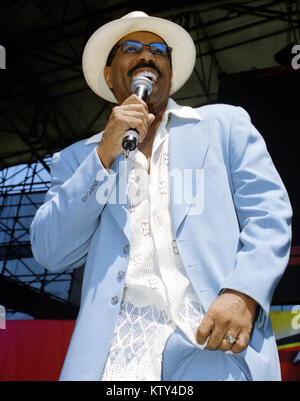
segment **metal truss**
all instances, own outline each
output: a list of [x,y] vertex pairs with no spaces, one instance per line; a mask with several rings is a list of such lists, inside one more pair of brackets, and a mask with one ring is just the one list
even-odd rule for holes
[[[148,3],[141,1],[126,2],[121,0],[99,2],[95,0],[58,0],[47,2],[40,0],[8,0],[0,3],[0,30],[1,44],[6,47],[8,56],[8,68],[0,82],[0,145],[11,140],[15,145],[0,152],[0,285],[13,293],[5,298],[6,305],[12,309],[22,311],[37,317],[62,316],[59,311],[70,307],[64,316],[74,316],[75,307],[71,302],[78,303],[78,289],[82,272],[69,271],[62,274],[51,274],[35,262],[32,256],[29,239],[29,227],[36,210],[42,204],[44,195],[50,185],[49,162],[53,153],[77,141],[85,138],[103,129],[112,106],[91,93],[82,75],[81,58],[86,41],[99,26],[134,9],[142,9],[150,14],[168,18],[184,27],[193,36],[197,51],[197,60],[193,75],[194,89],[174,96],[176,101],[191,102],[195,106],[217,102],[219,80],[226,72],[221,61],[222,52],[280,35],[286,35],[286,43],[300,42],[300,0],[212,1],[186,1],[184,7],[181,1],[174,1],[172,10],[166,10],[162,2],[152,1],[150,10]],[[263,34],[250,35],[246,40],[242,34],[254,28],[270,24],[276,20],[284,25]],[[26,15],[24,32],[10,30],[10,21],[18,20],[22,15]],[[23,290],[33,290],[26,295],[33,301],[24,307]],[[227,44],[218,44],[218,38],[228,38]],[[43,311],[39,306],[38,299],[43,300]]]
[[[50,178],[48,170],[39,162],[34,162],[28,165],[21,165],[1,170],[0,175],[0,295],[0,303],[11,309],[24,312],[34,317],[53,318],[75,315],[76,307],[72,303],[68,302],[68,298],[73,271],[67,271],[61,274],[50,273],[36,262],[33,257],[30,244],[30,225],[37,209],[43,203],[45,192],[50,188]],[[48,164],[51,158],[45,158],[44,163]],[[67,307],[68,315],[65,315]]]
[[[21,6],[14,12],[18,14],[30,4],[38,13],[38,17],[26,30],[27,34],[22,38],[13,35],[9,37],[3,31],[4,41],[11,54],[22,54],[22,63],[10,63],[9,68],[14,78],[1,85],[0,104],[1,108],[0,123],[7,133],[13,132],[26,151],[23,156],[24,160],[28,161],[28,155],[33,155],[42,162],[42,157],[53,152],[102,129],[112,106],[91,94],[83,78],[81,66],[82,51],[88,38],[97,27],[106,22],[119,10],[127,11],[128,3],[122,2],[93,13],[94,1],[76,1],[77,10],[69,0],[62,0],[49,3],[38,0],[32,0],[25,2],[14,2]],[[197,47],[197,61],[194,73],[198,83],[198,93],[175,96],[175,100],[192,100],[196,106],[217,101],[218,77],[225,72],[218,58],[219,54],[230,49],[286,33],[288,42],[291,37],[299,40],[299,1],[270,1],[262,1],[222,2],[210,6],[196,5],[194,1],[187,11],[164,12],[170,19],[180,24],[192,34]],[[287,22],[284,28],[239,41],[239,34],[255,27],[275,21]],[[228,45],[218,47],[211,44],[219,38],[231,37],[234,33],[237,39]],[[2,156],[2,167],[12,164],[9,159],[14,160],[16,155],[13,151]],[[234,24],[234,28],[221,29],[224,22]],[[12,2],[6,2],[0,9],[3,13]],[[214,15],[217,10],[223,15],[209,19],[210,14]],[[69,100],[76,103],[76,108],[68,106]],[[154,2],[154,10],[161,10],[161,6]],[[242,20],[246,16],[253,16],[253,21]],[[286,11],[279,11],[277,6],[285,7]],[[210,34],[209,31],[218,29],[216,33]],[[37,67],[31,68],[37,63]]]

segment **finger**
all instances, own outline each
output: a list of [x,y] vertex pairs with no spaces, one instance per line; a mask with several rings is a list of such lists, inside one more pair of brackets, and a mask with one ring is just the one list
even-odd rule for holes
[[136,105],[138,104],[134,105],[116,106],[112,109],[112,112],[110,118],[113,121],[117,121],[121,120],[125,117],[123,116],[138,114],[140,115],[147,120],[148,120],[148,110],[147,110],[141,105]]
[[233,345],[234,344],[231,344],[226,340],[225,335],[227,334],[236,338],[237,340],[238,336],[238,332],[235,332],[235,333],[231,331],[227,331],[224,335],[222,340],[218,349],[221,351],[227,351],[232,349]]
[[[149,113],[148,115],[147,113],[146,120],[143,115],[137,114],[136,113],[133,117],[137,119],[135,120],[140,120],[140,128],[136,127],[134,127],[138,130],[139,136],[139,142],[142,142],[145,138],[147,134],[148,130],[148,129],[152,123],[155,119],[155,117],[153,114]],[[131,126],[130,126],[130,128],[135,128]]]
[[223,337],[223,339],[218,349],[219,350],[223,352],[225,352],[231,350],[232,346],[230,343],[228,343]]
[[155,119],[155,115],[154,115],[150,113],[148,115],[148,128],[150,126]]
[[132,94],[126,99],[125,100],[122,104],[123,105],[135,104],[139,104],[143,105],[146,110],[148,110],[148,108],[146,102],[145,102],[135,94]]
[[126,119],[132,117],[142,119],[146,121],[148,124],[149,119],[149,115],[147,111],[144,109],[140,107],[133,107],[129,106],[131,107],[127,107],[121,108],[116,110],[112,116],[112,119],[115,121],[125,120],[126,122]]
[[130,118],[127,123],[128,125],[128,129],[136,129],[139,135],[139,141],[140,139],[142,140],[146,134],[148,129],[147,123],[142,119],[136,118]]
[[120,106],[116,106],[116,108],[122,110],[126,112],[127,111],[136,111],[144,113],[146,115],[148,114],[148,110],[147,106],[146,106],[142,103],[138,103],[134,104],[123,104]]
[[145,114],[138,111],[130,111],[122,114],[122,117],[127,124],[130,119],[134,119],[142,121],[146,127],[148,127],[149,121],[153,121],[153,118],[148,116],[153,116],[151,115]]
[[210,335],[209,339],[207,343],[207,349],[211,350],[215,350],[219,348],[221,345],[225,333],[223,328],[216,326],[215,328]]
[[196,334],[196,339],[199,344],[203,344],[206,342],[207,338],[213,329],[214,325],[214,321],[210,316],[206,314],[203,318],[201,323],[198,328]]
[[146,136],[147,136],[148,130],[148,129],[152,123],[155,119],[155,116],[154,115],[149,113],[148,116],[146,124],[146,128],[144,134],[139,135],[138,141],[139,143],[143,142]]
[[143,116],[146,120],[147,116],[147,112],[141,107],[130,107],[124,106],[126,107],[120,106],[115,106],[112,110],[109,120],[112,123],[121,123],[125,121],[126,121],[126,117],[137,114]]
[[116,123],[121,130],[135,129],[139,132],[138,133],[142,134],[146,132],[148,128],[148,119],[141,113],[136,112],[133,112],[129,113],[123,113],[121,117],[116,121]]
[[232,349],[231,349],[233,353],[237,354],[241,352],[247,347],[249,340],[249,336],[248,332],[244,331],[242,331],[239,335],[236,342],[232,347]]
[[130,110],[132,111],[123,111],[122,114],[117,115],[119,116],[115,116],[114,123],[120,125],[124,128],[128,129],[132,128],[136,128],[137,127],[132,125],[138,123],[142,124],[145,128],[145,130],[147,130],[149,122],[149,120],[148,113],[143,113],[138,111],[134,111]]
[[129,111],[124,113],[124,117],[128,118],[126,119],[134,118],[143,121],[145,128],[149,128],[149,127],[155,119],[155,115],[154,115],[150,113],[143,113],[138,110],[137,111],[133,110],[131,110]]

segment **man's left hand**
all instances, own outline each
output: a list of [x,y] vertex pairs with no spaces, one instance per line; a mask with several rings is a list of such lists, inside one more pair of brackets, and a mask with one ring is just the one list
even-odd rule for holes
[[[234,353],[240,353],[247,347],[253,324],[256,312],[257,302],[253,299],[245,294],[232,290],[228,289],[214,301],[208,310],[196,332],[196,339],[199,344],[204,344],[208,336],[207,349],[212,350],[217,350],[226,351],[230,350]],[[232,345],[223,338],[226,334],[236,338],[236,342]]]

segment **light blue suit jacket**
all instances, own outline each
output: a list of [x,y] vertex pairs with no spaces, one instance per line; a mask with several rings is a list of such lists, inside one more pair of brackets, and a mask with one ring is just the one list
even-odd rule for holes
[[[249,295],[259,303],[258,313],[248,347],[240,354],[233,357],[250,380],[280,380],[280,367],[276,345],[269,318],[269,309],[273,293],[288,263],[291,235],[291,208],[287,193],[268,153],[263,139],[251,123],[248,115],[242,108],[220,104],[200,107],[197,111],[203,120],[183,117],[174,113],[170,122],[169,153],[169,170],[204,169],[204,186],[199,186],[204,195],[204,208],[201,214],[188,213],[193,205],[178,204],[173,201],[174,181],[170,182],[170,206],[174,237],[187,274],[206,311],[224,288],[234,289]],[[103,167],[96,152],[96,142],[84,140],[76,143],[53,156],[51,169],[53,186],[46,195],[45,202],[37,212],[31,226],[31,239],[33,254],[38,262],[52,272],[59,272],[85,265],[80,309],[75,328],[61,374],[60,380],[99,380],[107,357],[122,298],[129,258],[130,228],[128,204],[98,203],[96,194],[109,176],[115,175],[117,189],[125,174],[119,162],[124,156],[119,156],[112,165],[110,174]]]

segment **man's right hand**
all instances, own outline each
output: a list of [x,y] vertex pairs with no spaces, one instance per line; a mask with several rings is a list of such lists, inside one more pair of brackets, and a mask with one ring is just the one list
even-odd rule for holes
[[104,167],[109,168],[117,156],[124,151],[122,144],[124,134],[130,129],[136,129],[138,133],[138,139],[139,143],[143,141],[147,133],[149,126],[156,117],[152,114],[148,113],[148,108],[146,103],[133,93],[120,105],[114,107],[104,131],[101,141],[97,147],[97,152]]

